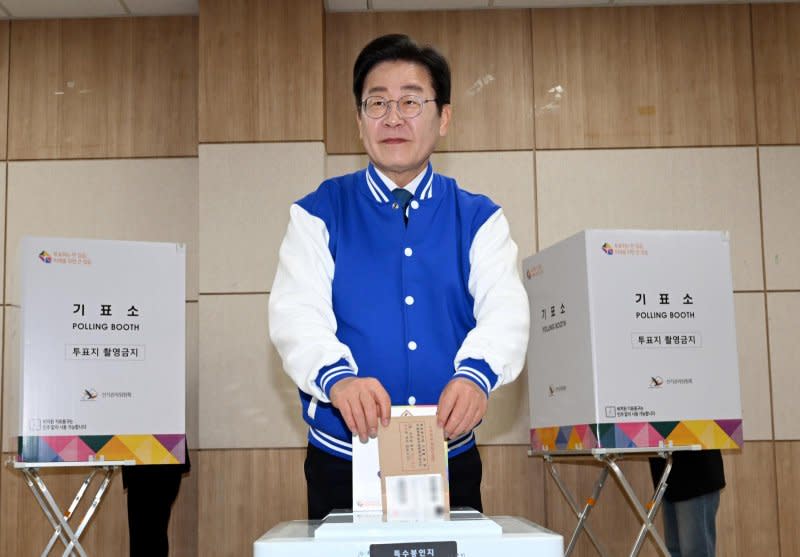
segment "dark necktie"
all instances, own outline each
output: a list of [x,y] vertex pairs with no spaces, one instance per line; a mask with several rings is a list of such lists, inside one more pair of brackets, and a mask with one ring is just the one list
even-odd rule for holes
[[399,207],[402,211],[404,222],[407,226],[408,220],[407,208],[410,201],[413,197],[413,194],[403,188],[395,188],[392,192],[396,200]]

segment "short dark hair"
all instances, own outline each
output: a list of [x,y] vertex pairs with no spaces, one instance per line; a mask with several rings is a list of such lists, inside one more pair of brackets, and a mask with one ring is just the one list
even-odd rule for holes
[[385,61],[405,61],[419,64],[426,68],[430,76],[436,96],[436,104],[440,115],[444,104],[450,104],[451,82],[450,69],[446,58],[434,48],[428,45],[420,46],[406,34],[388,34],[374,39],[362,49],[355,62],[353,70],[353,91],[358,110],[361,106],[363,88],[366,77],[373,67]]

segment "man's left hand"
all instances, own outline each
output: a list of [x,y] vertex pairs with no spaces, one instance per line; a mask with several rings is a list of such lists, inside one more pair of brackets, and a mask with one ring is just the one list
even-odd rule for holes
[[488,407],[488,400],[486,394],[480,387],[470,380],[461,378],[455,378],[448,383],[440,396],[437,414],[439,426],[443,428],[447,438],[454,439],[465,434],[470,431],[480,422]]

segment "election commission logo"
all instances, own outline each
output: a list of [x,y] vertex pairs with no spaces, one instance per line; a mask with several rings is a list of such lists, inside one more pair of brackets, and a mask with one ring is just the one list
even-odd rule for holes
[[560,393],[566,392],[568,386],[564,385],[551,385],[553,384],[549,385],[549,396],[552,397]]
[[645,245],[641,242],[615,242],[617,243],[604,242],[601,247],[602,251],[607,255],[628,256],[648,256],[648,251]]
[[81,398],[82,401],[93,401],[97,399],[98,395],[97,391],[93,388],[84,389]]
[[42,250],[38,255],[39,260],[46,264],[56,264],[88,266],[92,265],[92,261],[86,252],[78,251],[71,251],[55,250],[51,253],[46,250]]

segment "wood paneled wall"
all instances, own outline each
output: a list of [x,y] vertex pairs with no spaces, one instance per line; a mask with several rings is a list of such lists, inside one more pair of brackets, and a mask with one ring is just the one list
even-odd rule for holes
[[200,2],[200,141],[204,143],[224,142],[321,140],[323,136],[323,0],[206,0]]
[[689,6],[538,10],[533,15],[534,86],[536,110],[536,148],[543,149],[602,147],[694,146],[752,144],[755,140],[752,76],[748,5],[732,6]]
[[800,71],[800,4],[795,3],[765,5],[757,4],[752,5],[754,62],[757,104],[759,144],[800,144]]
[[355,99],[352,92],[353,63],[360,50],[372,39],[385,33],[407,33],[420,43],[434,45],[449,59],[453,79],[451,98],[454,114],[448,134],[439,144],[439,151],[529,150],[533,147],[532,60],[530,29],[530,12],[526,10],[490,10],[492,11],[345,13],[328,14],[326,20],[325,76],[326,80],[326,145],[328,153],[363,153],[355,123]]
[[7,109],[8,105],[8,81],[9,59],[9,40],[10,26],[8,21],[0,21],[0,159],[5,160],[7,149],[7,125],[8,113]]
[[304,470],[305,449],[259,449],[255,450],[217,450],[201,451],[198,460],[198,473],[201,479],[198,511],[200,527],[198,533],[199,557],[240,557],[252,554],[252,542],[278,522],[306,518],[307,514],[306,489]]
[[796,441],[774,443],[775,451],[777,482],[777,494],[778,502],[777,509],[780,528],[780,538],[781,556],[793,556],[800,555],[800,538],[797,534],[797,526],[800,522],[800,479],[800,442]]
[[[795,554],[781,551],[779,526],[784,518],[778,516],[776,485],[775,452],[775,442],[747,442],[740,453],[723,453],[727,485],[722,496],[717,520],[718,536],[718,554],[742,556],[753,555],[781,555],[788,557]],[[786,515],[785,519],[797,521],[797,517]],[[798,492],[795,485],[790,491]]]
[[197,17],[129,18],[80,20],[39,20],[14,22],[11,28],[10,68],[9,160],[38,159],[105,158],[169,156],[196,156],[197,152]]
[[544,467],[542,460],[528,457],[528,447],[520,445],[496,445],[479,447],[483,468],[483,474],[481,488],[482,501],[485,513],[489,515],[508,515],[524,517],[538,524],[545,524],[547,520],[545,499],[542,495],[545,489]]

